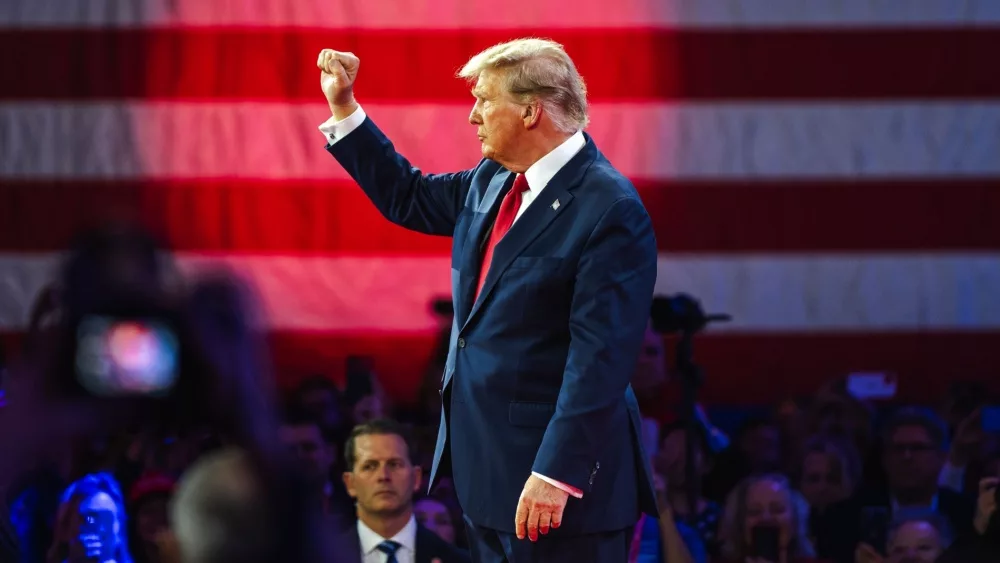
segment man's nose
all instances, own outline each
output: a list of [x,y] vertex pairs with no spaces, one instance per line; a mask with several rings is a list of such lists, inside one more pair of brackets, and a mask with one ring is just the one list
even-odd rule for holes
[[470,111],[469,117],[469,121],[471,124],[478,125],[481,123],[481,120],[478,112],[475,106],[471,112]]

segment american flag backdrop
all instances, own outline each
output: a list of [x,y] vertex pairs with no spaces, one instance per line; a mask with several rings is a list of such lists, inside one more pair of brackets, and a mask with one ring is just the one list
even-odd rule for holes
[[0,11],[0,331],[12,337],[24,330],[32,302],[53,273],[54,260],[75,229],[114,213],[139,218],[176,247],[185,269],[222,261],[251,278],[261,296],[282,376],[289,381],[317,370],[337,375],[347,354],[372,354],[390,393],[412,398],[436,334],[430,301],[449,292],[449,240],[406,232],[384,220],[325,150],[317,126],[330,115],[319,87],[316,54],[324,47],[353,51],[362,59],[356,97],[414,164],[431,173],[469,168],[479,160],[475,128],[466,121],[473,99],[454,73],[471,55],[492,44],[520,36],[548,36],[564,44],[589,84],[593,138],[614,164],[635,181],[653,218],[660,250],[658,293],[692,293],[711,311],[730,313],[735,321],[698,337],[697,359],[707,370],[706,400],[742,402],[813,390],[819,380],[855,370],[899,373],[901,396],[931,400],[952,378],[986,378],[1000,373],[1000,93],[1000,0],[4,0]]

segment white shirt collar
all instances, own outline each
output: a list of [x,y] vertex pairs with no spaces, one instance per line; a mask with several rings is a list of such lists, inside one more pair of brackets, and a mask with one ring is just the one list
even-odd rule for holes
[[586,141],[582,131],[578,131],[557,147],[530,166],[524,173],[531,192],[537,195],[551,180],[585,145]]
[[417,525],[415,518],[412,514],[409,521],[396,535],[391,538],[384,538],[369,527],[359,518],[357,522],[358,534],[363,556],[370,554],[375,551],[380,544],[388,539],[399,543],[401,546],[400,550],[408,550],[412,553],[415,553]]
[[923,507],[911,507],[913,506],[903,507],[900,505],[895,497],[891,497],[891,507],[893,516],[901,513],[930,511],[931,512],[937,512],[939,504],[939,495],[935,494],[932,498],[929,506]]

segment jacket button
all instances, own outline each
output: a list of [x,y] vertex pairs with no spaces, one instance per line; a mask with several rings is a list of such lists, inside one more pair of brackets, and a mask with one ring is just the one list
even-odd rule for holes
[[459,348],[464,348],[466,344],[464,338],[460,338],[457,340],[457,344]]

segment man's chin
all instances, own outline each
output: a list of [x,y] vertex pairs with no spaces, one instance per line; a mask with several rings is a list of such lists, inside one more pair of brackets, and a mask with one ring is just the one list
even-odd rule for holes
[[496,153],[494,149],[485,142],[481,142],[481,152],[483,157],[490,160],[494,160],[494,157]]

